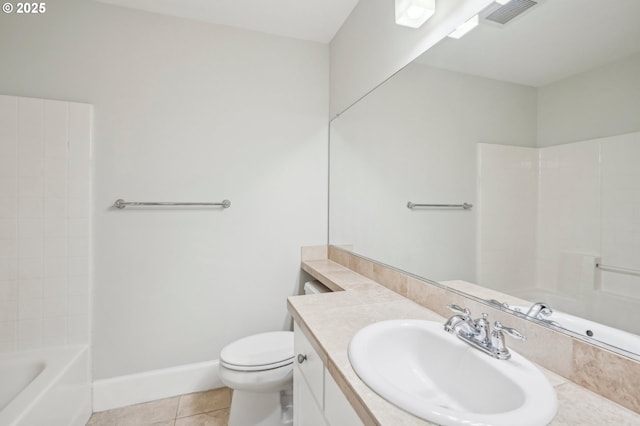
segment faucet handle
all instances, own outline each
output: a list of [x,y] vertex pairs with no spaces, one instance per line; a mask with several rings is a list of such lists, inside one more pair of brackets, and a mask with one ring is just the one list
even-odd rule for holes
[[452,333],[468,335],[473,335],[475,331],[469,308],[463,308],[454,304],[445,305],[451,310],[457,314],[448,319],[444,326],[445,331]]
[[526,340],[525,336],[524,336],[516,330],[508,327],[504,327],[499,321],[495,321],[493,330],[491,333],[491,345],[493,350],[493,354],[496,358],[504,360],[509,359],[511,355],[508,349],[505,345],[505,339],[504,334],[507,334],[512,337],[522,340]]
[[494,331],[497,332],[503,332],[508,335],[516,339],[521,340],[526,340],[526,337],[520,333],[520,332],[513,328],[505,327],[498,321],[495,321],[494,327]]
[[458,305],[454,304],[448,304],[447,307],[452,311],[462,315],[466,317],[470,317],[471,315],[471,311],[467,308],[463,308]]
[[509,304],[505,302],[501,302],[495,299],[487,299],[486,301],[491,305],[493,305],[505,308],[510,309],[510,308]]

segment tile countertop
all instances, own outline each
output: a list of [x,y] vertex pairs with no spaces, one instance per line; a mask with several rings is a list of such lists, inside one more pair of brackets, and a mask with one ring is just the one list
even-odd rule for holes
[[[288,309],[316,350],[330,373],[363,421],[365,425],[432,425],[394,406],[379,396],[360,380],[352,368],[348,358],[347,350],[350,339],[359,330],[369,324],[388,319],[420,319],[444,322],[445,318],[367,278],[330,260],[310,260],[302,263],[303,269],[335,292],[313,295],[288,297]],[[558,426],[563,425],[640,425],[640,415],[594,393],[558,375],[540,367],[557,392],[559,404],[559,409],[551,425]]]

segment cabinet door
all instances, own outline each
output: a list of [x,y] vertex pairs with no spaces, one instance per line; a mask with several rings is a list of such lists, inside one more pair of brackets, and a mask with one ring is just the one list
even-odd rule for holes
[[325,368],[324,409],[324,414],[328,424],[332,426],[361,426],[363,424],[359,417],[328,371]]
[[294,426],[326,426],[322,411],[318,405],[298,365],[294,365]]
[[321,359],[297,324],[294,322],[294,365],[297,365],[300,371],[306,380],[310,390],[321,410],[325,409],[323,397],[324,393],[324,365]]

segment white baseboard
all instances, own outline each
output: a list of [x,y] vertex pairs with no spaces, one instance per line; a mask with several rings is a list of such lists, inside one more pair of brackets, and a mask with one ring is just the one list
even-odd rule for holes
[[219,388],[224,386],[219,377],[218,370],[219,360],[186,365],[141,373],[93,381],[93,411],[97,412],[179,395]]

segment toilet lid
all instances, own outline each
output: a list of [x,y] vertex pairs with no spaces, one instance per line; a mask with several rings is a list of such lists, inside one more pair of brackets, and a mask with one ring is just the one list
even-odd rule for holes
[[223,366],[230,369],[242,371],[257,371],[271,369],[291,364],[294,356],[293,337],[293,332],[287,331],[280,331],[257,334],[240,339],[224,347],[220,354],[220,361]]

